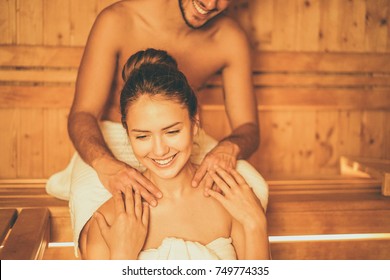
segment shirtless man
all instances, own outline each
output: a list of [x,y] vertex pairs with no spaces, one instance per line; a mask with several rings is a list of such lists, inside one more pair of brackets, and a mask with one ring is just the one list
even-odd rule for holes
[[[124,83],[121,74],[123,66],[130,55],[142,49],[152,48],[165,50],[177,60],[180,69],[187,77],[192,87],[198,90],[215,72],[222,71],[226,109],[232,129],[232,133],[219,142],[206,155],[193,179],[193,187],[198,186],[203,181],[206,188],[212,186],[213,181],[206,171],[218,165],[227,169],[236,167],[237,160],[247,158],[258,148],[259,138],[255,95],[254,97],[251,76],[250,48],[245,34],[233,20],[221,14],[228,7],[230,0],[128,0],[115,3],[101,12],[97,18],[90,33],[78,74],[75,96],[69,117],[68,126],[69,135],[84,164],[94,169],[93,174],[110,193],[130,185],[135,189],[139,190],[143,198],[153,206],[157,205],[158,199],[161,195],[160,191],[137,170],[117,157],[109,146],[100,125],[100,121],[108,120],[120,124],[119,98],[121,89]],[[78,203],[72,196],[76,196],[76,191],[71,191],[70,203],[75,233],[75,240],[77,244],[79,232],[97,207],[92,206],[81,222],[74,221],[74,216],[78,216],[77,204],[85,204],[85,200],[97,197],[83,186],[84,195],[78,195]],[[91,185],[91,179],[81,181],[72,178],[71,184]],[[76,174],[74,166],[72,177]],[[105,201],[98,201],[98,206]]]

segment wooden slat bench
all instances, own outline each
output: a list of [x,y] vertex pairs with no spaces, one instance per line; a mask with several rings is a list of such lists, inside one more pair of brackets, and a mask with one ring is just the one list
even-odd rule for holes
[[[381,185],[379,180],[371,178],[366,178],[339,176],[331,178],[321,178],[269,179],[270,192],[269,203],[267,214],[272,255],[274,259],[390,259],[390,197],[381,196]],[[70,219],[67,202],[52,198],[45,194],[44,185],[35,184],[30,187],[26,184],[22,189],[20,185],[14,189],[9,183],[0,193],[0,207],[7,207],[12,210],[16,205],[19,210],[29,207],[38,207],[45,204],[50,212],[51,230],[50,247],[45,250],[43,259],[75,259],[73,251]],[[65,247],[57,245],[65,242],[69,243]]]
[[390,160],[382,159],[371,158],[351,157],[343,157],[339,160],[341,160],[341,166],[342,172],[350,174],[359,174],[363,173],[367,176],[371,176],[380,180],[381,180],[381,186],[382,186],[381,190],[382,194],[386,196],[390,196]]
[[340,176],[329,179],[311,180],[298,179],[294,180],[270,180],[270,200],[267,215],[269,226],[269,234],[271,238],[271,250],[273,258],[278,259],[390,259],[390,197],[381,196],[381,181],[371,178]]
[[[42,259],[45,250],[50,239],[50,227],[49,210],[46,208],[31,208],[29,209],[24,209],[17,215],[17,219],[13,224],[9,222],[9,226],[8,232],[1,249],[0,250],[0,260],[31,260]],[[0,213],[4,212],[4,213],[9,214],[11,209],[0,209]],[[15,217],[16,210],[11,210],[12,214],[10,221]]]

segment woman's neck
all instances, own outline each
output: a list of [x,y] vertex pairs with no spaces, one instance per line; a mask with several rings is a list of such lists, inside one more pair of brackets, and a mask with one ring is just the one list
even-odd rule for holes
[[173,178],[167,179],[158,177],[157,175],[147,170],[144,172],[144,176],[150,180],[154,185],[158,187],[163,194],[163,198],[178,198],[185,194],[185,191],[191,189],[191,183],[194,173],[195,175],[196,167],[189,161],[178,174]]

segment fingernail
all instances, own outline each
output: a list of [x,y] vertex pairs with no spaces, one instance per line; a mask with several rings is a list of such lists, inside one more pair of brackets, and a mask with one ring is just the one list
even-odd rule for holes
[[193,186],[191,187],[196,187],[197,186],[196,181],[192,181],[191,185]]
[[162,198],[163,195],[160,191],[158,194],[157,192],[157,197],[160,198]]
[[157,203],[154,199],[152,202],[151,200],[151,204],[153,207],[157,206]]

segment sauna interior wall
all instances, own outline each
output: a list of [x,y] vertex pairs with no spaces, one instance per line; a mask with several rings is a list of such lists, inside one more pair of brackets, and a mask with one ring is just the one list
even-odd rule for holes
[[[364,53],[390,53],[390,0],[235,0],[229,13],[238,20],[246,31],[254,51],[331,52]],[[337,108],[324,109],[313,106],[305,109],[288,108],[280,109],[264,108],[259,110],[259,118],[263,140],[257,153],[250,160],[264,174],[304,175],[317,174],[331,175],[338,173],[338,159],[340,155],[350,155],[390,159],[390,124],[389,109],[373,110],[341,110]],[[0,162],[0,178],[46,178],[54,172],[64,167],[72,154],[73,149],[66,133],[66,121],[69,108],[30,108],[0,108],[0,142],[3,158]],[[107,0],[0,0],[0,45],[60,46],[84,46],[89,31],[98,13],[106,6],[117,1]],[[230,131],[223,111],[207,112],[212,115],[212,123],[206,119],[205,127],[216,127],[209,132],[218,138]]]

